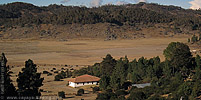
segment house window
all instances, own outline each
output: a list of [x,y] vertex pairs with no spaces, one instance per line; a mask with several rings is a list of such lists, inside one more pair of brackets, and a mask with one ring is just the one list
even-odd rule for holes
[[93,82],[92,83],[93,85]]
[[84,81],[83,84],[84,86]]
[[77,85],[79,84],[78,82]]

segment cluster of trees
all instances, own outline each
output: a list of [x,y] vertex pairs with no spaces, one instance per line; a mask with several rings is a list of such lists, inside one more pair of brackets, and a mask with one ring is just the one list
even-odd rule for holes
[[3,89],[3,92],[1,92],[3,96],[2,100],[3,99],[36,99],[40,99],[41,94],[39,88],[40,87],[43,85],[42,83],[44,79],[45,78],[41,78],[41,73],[37,73],[37,68],[33,61],[29,59],[29,60],[25,62],[25,68],[22,68],[22,71],[18,73],[17,83],[18,89],[16,89],[12,83],[12,79],[11,81],[10,76],[9,66],[6,66],[7,60],[3,52],[2,55],[0,57],[1,66],[0,67],[0,73],[3,74],[4,78],[2,76],[1,79],[1,89]]
[[[200,26],[201,22],[199,17],[197,17],[197,14],[201,14],[199,10],[197,11],[190,11],[180,8],[172,6],[163,6],[155,4],[145,4],[147,5],[147,9],[143,9],[142,5],[145,5],[141,3],[139,4],[132,4],[119,6],[113,5],[107,5],[95,8],[80,7],[76,6],[51,5],[44,7],[38,7],[31,4],[16,2],[17,3],[12,3],[4,5],[0,5],[0,25],[7,26],[9,27],[18,25],[23,26],[27,25],[29,26],[33,24],[39,25],[40,24],[53,24],[60,25],[76,23],[83,24],[107,23],[114,23],[118,25],[128,25],[135,26],[139,24],[143,24],[166,23],[171,23],[176,24],[173,26],[188,26],[192,29],[195,30],[200,29]],[[183,12],[178,14],[174,12]],[[186,15],[181,17],[181,13],[182,14]]]
[[54,80],[56,81],[60,81],[61,79],[68,78],[72,76],[72,72],[67,69],[66,72],[62,71],[56,75]]
[[195,35],[194,35],[190,38],[192,39],[188,38],[188,42],[195,43],[199,41],[201,41],[201,34],[200,32],[199,37]]
[[[166,59],[165,61],[161,62],[159,57],[156,57],[148,59],[142,57],[137,60],[129,61],[127,57],[121,58],[119,60],[115,60],[110,54],[106,55],[106,56],[101,63],[97,63],[87,68],[83,68],[78,71],[76,71],[77,75],[88,74],[94,75],[100,77],[101,77],[100,84],[100,89],[104,92],[98,95],[97,100],[100,100],[104,98],[104,100],[123,99],[125,94],[130,94],[130,97],[127,99],[134,99],[139,100],[148,99],[152,100],[154,98],[161,98],[162,95],[168,95],[167,99],[178,99],[182,98],[189,99],[193,99],[201,95],[201,88],[199,84],[201,84],[201,72],[200,74],[201,68],[201,60],[199,54],[195,57],[192,56],[189,47],[185,44],[178,42],[171,42],[168,46],[163,52]],[[118,91],[125,91],[131,84],[136,83],[146,83],[151,82],[151,86],[141,89],[134,88],[129,91],[123,95],[117,95]],[[135,99],[140,98],[142,99]]]

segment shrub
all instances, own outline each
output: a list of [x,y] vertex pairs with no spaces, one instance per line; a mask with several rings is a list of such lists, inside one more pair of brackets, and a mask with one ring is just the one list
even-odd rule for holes
[[13,71],[10,71],[7,73],[12,74],[13,74]]
[[92,90],[93,88],[93,93],[95,93],[101,89],[98,87],[93,87]]
[[43,74],[48,74],[50,72],[46,71],[43,71]]
[[56,73],[58,73],[58,71],[53,72]]
[[82,96],[83,93],[84,95],[84,89],[79,89],[77,92],[77,96]]
[[55,70],[50,70],[52,72]]
[[44,92],[44,90],[42,89],[39,90],[40,92]]
[[56,68],[53,68],[53,70],[56,70]]
[[69,86],[69,82],[67,82],[66,86]]
[[54,81],[60,81],[61,77],[60,75],[56,75]]
[[62,98],[65,98],[65,92],[63,91],[59,92],[58,91],[58,96]]
[[66,73],[63,71],[62,70],[60,74],[62,78],[66,78]]
[[53,73],[48,73],[47,76],[51,76],[52,74]]

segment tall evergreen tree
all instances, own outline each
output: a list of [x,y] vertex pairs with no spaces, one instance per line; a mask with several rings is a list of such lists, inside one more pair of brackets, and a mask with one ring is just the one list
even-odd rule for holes
[[132,73],[137,67],[137,60],[135,58],[133,61],[128,64],[128,67],[127,74],[128,72],[127,76],[127,80],[130,80],[131,82],[132,77]]
[[3,99],[8,99],[6,98],[12,96],[17,96],[17,94],[16,89],[12,83],[12,79],[11,81],[9,71],[9,66],[6,66],[7,62],[7,60],[4,53],[2,53],[0,57],[0,72],[1,76],[0,80],[1,88],[1,96],[3,96]]
[[115,58],[114,60],[113,57],[109,54],[107,54],[105,58],[104,57],[102,63],[101,61],[100,72],[102,75],[111,76],[114,68],[115,68],[116,62]]
[[113,73],[111,77],[111,83],[110,86],[111,84],[111,88],[112,86],[114,90],[120,89],[126,80],[127,75],[128,63],[129,62],[127,57],[125,55],[125,58],[120,58],[122,59],[118,60],[114,70],[113,69]]
[[40,88],[43,84],[42,83],[44,79],[45,78],[41,78],[41,73],[37,73],[36,63],[35,65],[32,60],[29,59],[29,60],[25,62],[25,68],[22,68],[22,72],[19,72],[18,76],[20,76],[17,79],[18,87],[18,91],[21,97],[22,96],[35,96],[37,98],[39,96],[41,96],[41,94],[39,90],[39,86]]

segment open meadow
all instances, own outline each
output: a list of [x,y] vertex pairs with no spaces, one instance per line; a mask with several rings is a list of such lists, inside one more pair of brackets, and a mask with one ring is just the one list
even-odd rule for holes
[[183,42],[187,42],[187,37],[182,37],[184,38],[147,38],[131,40],[118,40],[108,41],[98,40],[86,39],[82,39],[63,41],[53,41],[47,40],[49,41],[27,40],[1,40],[0,43],[1,48],[2,46],[1,52],[5,53],[8,59],[8,64],[20,65],[24,65],[25,60],[31,59],[37,64],[47,64],[80,65],[93,65],[93,64],[101,61],[103,57],[104,57],[108,54],[110,54],[116,59],[118,59],[127,55],[130,60],[133,60],[134,58],[138,58],[143,56],[148,58],[156,56],[160,56],[161,59],[164,60],[163,53],[163,51],[167,46],[170,42],[178,41]]

